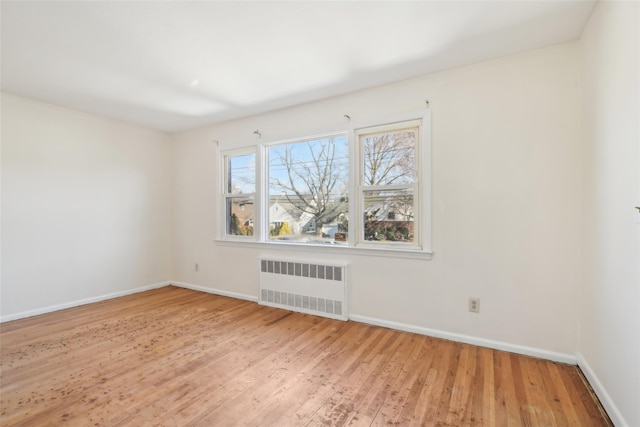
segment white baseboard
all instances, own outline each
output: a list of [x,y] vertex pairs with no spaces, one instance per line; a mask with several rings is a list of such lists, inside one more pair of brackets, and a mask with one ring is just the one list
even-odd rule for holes
[[459,342],[500,350],[520,354],[563,363],[577,365],[576,357],[569,354],[560,353],[546,350],[491,340],[482,338],[421,327],[413,325],[356,315],[349,315],[349,318],[354,321],[424,335]]
[[611,398],[603,385],[593,370],[587,362],[582,354],[578,351],[577,356],[577,363],[603,406],[614,425],[618,427],[629,427],[630,425],[626,421]]
[[246,300],[254,302],[258,302],[258,298],[256,296],[238,293],[221,290],[192,284],[181,282],[172,281],[167,283],[169,284],[188,289],[209,293],[217,295],[230,297],[238,299]]
[[45,307],[0,317],[0,323],[16,320],[57,311],[65,309],[102,301],[137,293],[170,285],[172,282],[163,282],[136,288],[112,293],[83,299],[74,301]]

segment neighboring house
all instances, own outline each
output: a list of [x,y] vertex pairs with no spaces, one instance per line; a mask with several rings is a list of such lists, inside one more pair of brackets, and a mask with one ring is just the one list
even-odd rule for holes
[[253,226],[254,210],[254,206],[253,201],[246,201],[240,204],[240,212],[236,212],[239,222],[239,224],[246,227]]
[[[269,214],[269,225],[270,229],[283,226],[285,222],[293,234],[307,234],[314,235],[318,232],[316,221],[313,214],[304,210],[300,204],[295,200],[288,199],[284,196],[273,196],[270,201]],[[339,227],[336,217],[328,223],[323,224],[321,230],[323,236],[333,238]]]
[[364,210],[365,214],[365,240],[411,240],[414,232],[414,212],[413,205],[395,197],[391,197],[373,203]]
[[[285,231],[280,235],[298,235],[303,234],[314,235],[318,232],[315,218],[311,213],[304,211],[293,201],[281,196],[275,196],[270,199],[269,216],[269,230],[280,230],[284,225]],[[405,229],[408,234],[413,234],[414,226],[414,211],[412,205],[396,198],[391,197],[375,202],[365,209],[366,221],[370,226],[388,230]],[[332,221],[322,224],[321,231],[323,237],[334,238],[336,233],[340,231],[339,217],[335,217]],[[247,204],[243,217],[239,218],[244,225],[248,225],[249,220],[253,224],[253,204]],[[345,210],[340,216],[348,215]]]
[[299,221],[293,215],[289,213],[289,209],[286,209],[281,203],[277,202],[271,202],[269,209],[269,224],[270,228],[275,227],[280,227],[284,224],[287,223],[291,229],[294,234],[299,234],[302,228]]
[[414,211],[412,205],[396,198],[388,198],[374,203],[365,209],[365,215],[372,220],[379,221],[412,222],[414,219]]

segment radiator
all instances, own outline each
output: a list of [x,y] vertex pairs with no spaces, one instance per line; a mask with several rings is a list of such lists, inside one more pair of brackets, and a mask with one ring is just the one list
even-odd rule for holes
[[260,291],[259,304],[275,307],[342,320],[348,320],[347,305],[346,266],[328,263],[306,262],[282,260],[271,258],[260,258],[260,266],[259,281]]

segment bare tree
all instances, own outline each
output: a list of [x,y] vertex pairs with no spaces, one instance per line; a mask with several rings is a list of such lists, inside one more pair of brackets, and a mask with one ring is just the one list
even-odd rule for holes
[[309,141],[305,144],[308,150],[304,155],[295,155],[290,144],[286,146],[277,158],[286,172],[286,178],[272,177],[271,185],[283,191],[288,201],[303,213],[309,214],[314,220],[317,234],[321,234],[322,226],[333,221],[344,209],[346,186],[346,162],[336,158],[336,145],[334,139]]
[[370,186],[399,184],[413,181],[415,174],[415,132],[406,131],[366,136],[363,142],[364,184]]
[[[323,225],[333,222],[346,208],[346,198],[348,161],[345,154],[337,154],[335,139],[329,139],[309,141],[305,143],[284,145],[275,150],[276,156],[273,164],[280,163],[282,174],[271,174],[271,186],[282,191],[288,202],[297,208],[302,215],[308,214],[316,224],[316,233],[320,235]],[[363,162],[364,184],[370,186],[382,186],[412,183],[415,178],[415,145],[416,133],[412,129],[365,136],[363,140]],[[413,214],[411,207],[400,212],[406,217]],[[406,207],[396,200],[396,212]],[[401,198],[401,194],[390,195],[395,199]]]

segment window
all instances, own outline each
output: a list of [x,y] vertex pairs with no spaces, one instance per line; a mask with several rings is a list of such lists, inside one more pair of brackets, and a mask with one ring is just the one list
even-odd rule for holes
[[374,250],[429,254],[429,187],[425,181],[429,176],[428,113],[418,119],[399,120],[391,124],[352,128],[342,132],[288,141],[258,144],[255,148],[224,153],[223,204],[225,208],[223,240],[253,241],[262,244],[294,244],[318,247],[340,247],[366,251]]
[[344,237],[348,232],[348,217],[349,165],[348,139],[345,133],[301,141],[267,146],[269,195],[268,206],[269,240],[322,244],[335,243],[345,244],[346,237],[335,241],[335,233],[343,233]]
[[416,158],[417,144],[420,138],[420,123],[416,121],[363,129],[356,131],[361,162],[360,172],[359,195],[363,218],[361,241],[365,243],[387,244],[413,246],[417,244],[416,212],[420,204]]
[[224,197],[225,213],[225,236],[254,236],[254,213],[256,189],[256,169],[255,167],[256,157],[255,153],[251,153],[229,154],[224,156],[225,172]]

